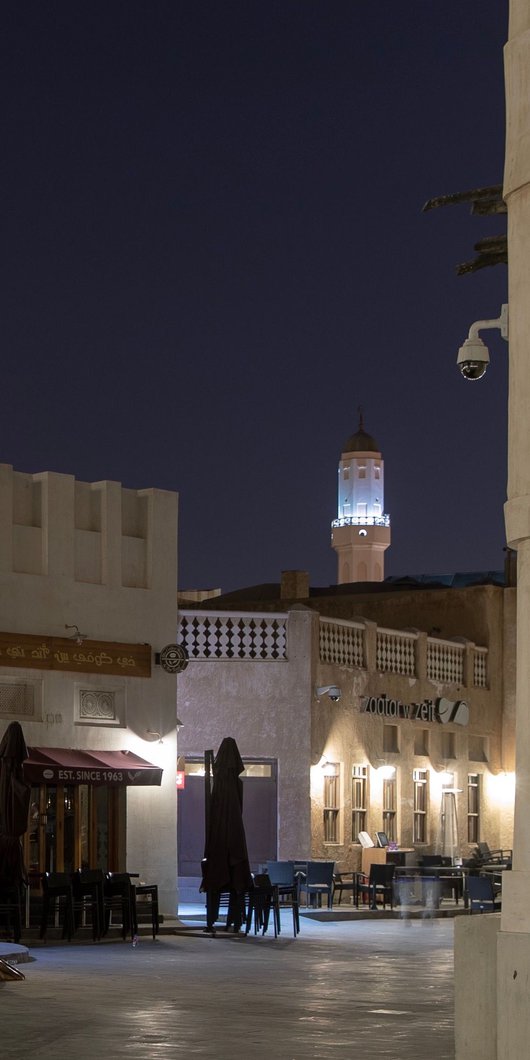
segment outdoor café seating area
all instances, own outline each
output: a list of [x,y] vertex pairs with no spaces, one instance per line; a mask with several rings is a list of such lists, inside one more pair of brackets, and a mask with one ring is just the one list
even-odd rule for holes
[[471,858],[465,860],[434,854],[425,854],[406,864],[399,864],[399,859],[371,864],[367,872],[336,870],[334,874],[334,893],[337,904],[341,905],[344,897],[358,909],[376,909],[415,907],[427,910],[438,910],[444,907],[462,908],[471,913],[496,911],[501,908],[503,873],[511,869],[511,850],[491,851],[486,843],[480,843]]
[[228,893],[215,896],[213,906],[207,902],[207,926],[214,934],[216,924],[231,929],[264,934],[273,927],[275,938],[281,934],[281,910],[292,912],[293,935],[299,934],[301,914],[323,917],[350,913],[376,915],[382,910],[388,910],[398,916],[431,914],[446,915],[495,911],[500,908],[502,897],[502,873],[511,868],[511,852],[503,852],[505,858],[500,862],[497,851],[490,862],[484,850],[479,857],[475,858],[463,864],[461,860],[434,854],[419,856],[411,862],[372,863],[368,872],[347,870],[332,861],[319,860],[311,861],[295,860],[269,861],[260,866],[261,871],[253,876],[253,887],[243,894],[231,897]]
[[139,874],[127,873],[106,873],[98,869],[80,869],[72,873],[62,872],[45,872],[36,879],[34,874],[24,894],[14,887],[0,887],[0,936],[18,942],[26,937],[37,938],[43,942],[53,939],[90,939],[94,942],[113,935],[133,941],[138,935],[141,926],[149,926],[154,940],[159,931],[158,885],[139,882]]
[[215,933],[216,925],[224,925],[225,930],[244,930],[247,935],[253,930],[255,934],[266,934],[271,924],[276,938],[281,934],[281,911],[289,910],[292,916],[292,928],[295,939],[300,930],[300,907],[320,908],[324,897],[328,908],[332,909],[334,888],[334,862],[316,861],[268,861],[260,867],[263,871],[253,874],[251,887],[243,893],[211,892],[206,894],[206,908],[207,930]]

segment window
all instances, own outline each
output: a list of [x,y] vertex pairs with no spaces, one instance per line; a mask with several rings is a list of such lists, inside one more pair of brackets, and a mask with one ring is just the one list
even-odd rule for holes
[[324,768],[324,789],[323,796],[324,808],[323,812],[324,834],[324,843],[339,843],[340,783],[340,767],[338,763],[332,763],[328,762]]
[[364,479],[366,476],[366,466],[360,465],[358,467],[358,475],[359,479]]
[[427,843],[427,815],[428,773],[426,769],[413,769],[414,800],[413,831],[413,843]]
[[468,774],[468,806],[467,815],[468,843],[479,843],[480,825],[480,774]]
[[343,470],[343,480],[346,481],[349,479],[349,467],[345,467]]
[[367,515],[367,502],[357,502],[357,516],[360,518],[365,518]]
[[359,832],[366,831],[367,813],[367,766],[361,765],[354,765],[352,768],[352,841],[356,843],[358,839]]
[[456,757],[455,748],[455,734],[451,732],[442,732],[441,736],[442,738],[442,757],[446,759],[453,759]]
[[395,772],[394,775],[383,780],[383,830],[386,834],[390,842],[397,842],[396,809],[397,804],[396,777]]
[[383,725],[383,751],[386,752],[395,753],[399,752],[398,729],[397,725]]
[[468,757],[470,761],[481,762],[488,762],[488,757],[487,742],[486,737],[474,735],[469,735],[468,740]]
[[380,466],[376,465],[374,465],[374,479],[379,480],[380,478]]
[[428,730],[419,728],[414,732],[414,754],[418,756],[427,756],[429,752],[429,747],[428,738],[429,734]]

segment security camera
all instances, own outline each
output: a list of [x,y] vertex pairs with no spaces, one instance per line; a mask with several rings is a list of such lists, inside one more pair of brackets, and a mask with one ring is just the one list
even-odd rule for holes
[[341,689],[337,686],[334,685],[330,686],[324,686],[316,688],[317,699],[326,694],[328,695],[330,699],[335,702],[341,699],[342,693]]
[[473,381],[483,378],[490,362],[489,351],[479,335],[479,330],[497,328],[501,330],[501,335],[504,339],[508,340],[508,304],[501,306],[501,313],[499,318],[494,320],[483,320],[475,322],[470,328],[468,337],[460,348],[457,357],[457,364],[463,377],[467,380]]
[[490,362],[489,351],[483,341],[478,337],[473,339],[468,338],[460,348],[458,353],[457,364],[463,377],[468,380],[474,381],[483,378]]

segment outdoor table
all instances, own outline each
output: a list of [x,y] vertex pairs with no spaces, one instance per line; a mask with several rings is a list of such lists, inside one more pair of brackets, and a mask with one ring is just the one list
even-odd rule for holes
[[[400,881],[405,878],[410,881],[415,879],[425,881],[417,885],[418,904],[431,904],[435,903],[438,908],[442,899],[442,887],[444,883],[452,888],[457,904],[460,897],[464,898],[464,904],[467,909],[467,892],[465,886],[465,878],[468,870],[460,866],[409,866],[395,868],[395,888],[397,894]],[[430,887],[426,884],[430,880]]]

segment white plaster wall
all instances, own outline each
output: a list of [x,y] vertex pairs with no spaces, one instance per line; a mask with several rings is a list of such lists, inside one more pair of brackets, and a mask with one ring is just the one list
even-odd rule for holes
[[[454,975],[455,997],[455,1060],[497,1060],[496,953],[500,927],[500,914],[491,913],[483,915],[477,914],[472,916],[455,918],[455,962]],[[503,1054],[499,1052],[499,1060]]]
[[207,748],[216,751],[225,736],[235,737],[242,757],[263,757],[276,759],[278,764],[278,858],[309,856],[311,849],[311,827],[309,775],[311,750],[311,684],[312,637],[316,616],[306,608],[295,607],[288,612],[287,649],[288,658],[284,661],[212,660],[191,660],[187,668],[177,679],[177,713],[183,724],[179,737],[179,755],[202,755]]

